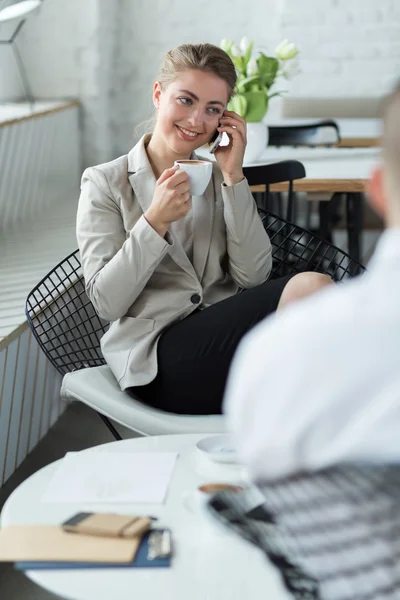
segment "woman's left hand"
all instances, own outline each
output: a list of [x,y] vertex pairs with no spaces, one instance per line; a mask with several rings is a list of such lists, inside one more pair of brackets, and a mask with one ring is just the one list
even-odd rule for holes
[[244,179],[243,170],[243,159],[247,141],[246,136],[246,121],[236,113],[232,111],[225,110],[220,120],[220,127],[218,127],[218,132],[225,132],[229,138],[229,145],[225,146],[219,146],[215,152],[215,156],[224,177],[224,181],[226,185],[233,185],[240,182]]

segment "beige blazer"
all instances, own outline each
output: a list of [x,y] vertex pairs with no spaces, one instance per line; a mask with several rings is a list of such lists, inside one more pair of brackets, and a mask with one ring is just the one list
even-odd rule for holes
[[156,181],[145,151],[146,135],[128,154],[108,163],[87,169],[83,174],[77,218],[77,238],[80,251],[87,293],[99,315],[112,323],[100,342],[104,357],[122,388],[148,384],[157,374],[157,342],[163,330],[171,324],[188,316],[197,308],[206,307],[235,294],[239,287],[248,288],[258,285],[267,279],[272,267],[271,245],[258,214],[247,181],[231,186],[225,186],[219,166],[214,165],[212,178],[203,196],[193,198],[193,265],[189,260],[179,240],[169,232],[163,239],[150,226],[143,215],[152,202]]

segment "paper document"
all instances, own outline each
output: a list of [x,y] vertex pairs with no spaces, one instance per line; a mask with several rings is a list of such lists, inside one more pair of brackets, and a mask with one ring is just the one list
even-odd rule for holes
[[67,453],[57,467],[42,498],[42,502],[64,503],[163,503],[167,492],[177,456],[176,452],[160,452],[126,453],[94,451],[74,453]]

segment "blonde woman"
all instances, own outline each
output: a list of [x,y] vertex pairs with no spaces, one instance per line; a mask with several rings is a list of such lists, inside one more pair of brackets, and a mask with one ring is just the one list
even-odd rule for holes
[[[157,115],[153,134],[144,136],[128,154],[106,164],[87,169],[83,175],[77,220],[77,233],[87,293],[99,315],[112,323],[101,343],[103,355],[122,389],[163,410],[176,413],[207,414],[219,413],[229,367],[237,345],[246,332],[265,317],[294,299],[307,295],[330,282],[327,277],[312,272],[268,281],[272,263],[270,241],[264,229],[242,169],[246,140],[246,121],[226,108],[235,86],[236,75],[233,63],[223,50],[210,44],[186,44],[168,52],[153,90],[153,101]],[[173,165],[175,161],[193,157],[195,150],[211,140],[216,130],[226,132],[231,143],[216,150],[212,177],[203,197],[190,197],[188,175]]]

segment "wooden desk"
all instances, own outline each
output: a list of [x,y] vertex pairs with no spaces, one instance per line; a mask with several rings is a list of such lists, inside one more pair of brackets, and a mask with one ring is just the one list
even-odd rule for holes
[[[274,148],[269,147],[259,159],[250,166],[261,166],[267,164],[290,159],[299,161],[304,165],[306,172],[306,178],[294,181],[294,191],[310,194],[318,194],[321,230],[321,235],[329,240],[329,232],[334,206],[329,200],[336,199],[335,194],[346,194],[347,227],[349,252],[356,260],[360,260],[360,242],[363,224],[363,213],[364,195],[368,179],[373,168],[380,161],[380,150],[373,148],[354,149],[342,148],[290,148],[286,147]],[[288,183],[278,183],[270,186],[270,192],[285,192],[288,188]],[[265,191],[265,186],[252,186],[252,192],[261,192]]]
[[[304,165],[306,172],[306,178],[294,182],[294,191],[310,193],[364,193],[367,181],[373,168],[380,161],[380,150],[376,148],[351,149],[347,148],[309,148],[299,147],[295,148],[283,147],[275,148],[269,146],[257,161],[250,163],[245,163],[245,166],[259,166],[284,160],[298,160]],[[271,191],[281,192],[287,190],[287,183],[271,185]],[[253,191],[264,191],[264,186],[254,186]]]

